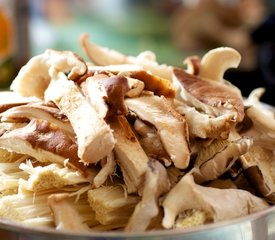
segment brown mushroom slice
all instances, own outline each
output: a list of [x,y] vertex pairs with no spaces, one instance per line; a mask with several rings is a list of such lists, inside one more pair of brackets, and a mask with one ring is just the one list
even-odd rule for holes
[[96,218],[101,224],[106,225],[113,224],[117,224],[121,227],[124,227],[127,223],[130,217],[133,212],[136,205],[139,201],[140,197],[136,195],[129,195],[125,192],[124,185],[116,185],[114,186],[102,186],[98,188],[89,190],[88,193],[88,200],[90,205],[95,212]]
[[221,189],[238,189],[238,187],[234,181],[228,178],[222,179],[221,177],[220,179],[216,179],[210,182],[205,186],[210,187]]
[[191,75],[180,69],[174,68],[173,72],[173,76],[174,84],[179,87],[181,96],[185,101],[190,102],[190,97],[192,102],[192,103],[204,108],[203,111],[211,115],[214,114],[218,116],[230,113],[232,113],[235,115],[233,120],[237,122],[241,122],[244,117],[244,106],[242,96],[240,92],[236,87],[220,82],[201,79],[197,76]]
[[89,37],[87,34],[83,34],[80,39],[80,43],[86,54],[90,59],[93,62],[97,65],[112,65],[129,64],[140,65],[146,70],[150,71],[154,75],[156,75],[166,79],[171,80],[172,78],[172,67],[164,64],[159,65],[154,58],[152,60],[152,53],[148,58],[148,51],[140,54],[136,57],[130,56],[126,56],[121,53],[95,44],[89,41]]
[[201,63],[201,59],[197,56],[190,56],[186,58],[183,62],[183,63],[186,67],[185,71],[190,74],[195,75],[199,75]]
[[164,228],[172,228],[175,222],[176,217],[182,212],[187,210],[196,209],[204,211],[206,214],[208,219],[212,219],[214,222],[218,221],[231,219],[243,216],[268,208],[269,206],[264,200],[253,195],[246,191],[237,189],[220,189],[201,186],[195,183],[191,172],[189,172],[174,186],[166,196],[162,204],[164,211],[164,216],[162,224]]
[[99,113],[100,117],[105,118],[113,114],[126,114],[128,111],[126,106],[124,102],[124,98],[127,93],[130,89],[128,85],[128,81],[127,78],[121,75],[117,75],[109,76],[105,74],[95,74],[95,75],[86,79],[84,87],[86,87],[85,92],[89,100],[89,102],[96,110]]
[[42,119],[52,123],[56,125],[65,132],[73,136],[75,135],[70,123],[64,115],[59,112],[61,111],[57,108],[46,106],[45,105],[36,103],[37,104],[31,104],[30,102],[30,104],[19,106],[14,107],[4,112],[0,115],[2,123],[3,122],[18,122],[18,120],[27,118],[28,119]]
[[140,202],[136,206],[134,212],[131,217],[126,227],[125,226],[125,231],[131,231],[129,232],[138,231],[145,231],[148,227],[152,219],[158,215],[159,211],[158,200],[160,196],[169,191],[170,187],[170,183],[167,172],[163,165],[157,161],[153,160],[148,162],[148,167],[146,173],[145,182],[142,194],[142,198]]
[[[87,74],[91,76],[102,75],[100,74],[105,75],[110,77],[116,75],[120,76],[124,76],[127,78],[129,89],[126,94],[127,97],[136,97],[140,95],[144,88],[144,82],[141,81],[137,79],[129,77],[130,76],[132,72],[142,71],[144,69],[140,66],[136,65],[123,64],[125,65],[117,65],[97,66],[90,66],[88,62],[88,72]],[[84,81],[88,78],[84,76]]]
[[120,167],[122,171],[125,184],[126,184],[128,193],[140,192],[144,183],[144,179],[147,168],[147,164],[149,160],[146,154],[142,148],[139,142],[125,116],[121,115],[113,116],[110,123],[116,142],[114,149],[115,155],[115,159],[117,163]]
[[93,184],[95,187],[96,188],[100,187],[103,183],[104,184],[109,176],[113,175],[115,170],[116,164],[114,157],[114,153],[112,151],[111,153],[107,155],[107,157],[100,161],[102,166],[100,170],[94,178],[93,180]]
[[[57,79],[52,80],[49,86],[45,92],[45,98],[54,102],[59,108],[68,118],[76,134],[78,147],[78,157],[85,163],[96,163],[109,154],[113,149],[115,141],[111,130],[109,126],[88,101],[82,93],[78,86],[72,81],[68,80],[66,76],[62,73],[58,73]],[[55,90],[59,88],[59,92]]]
[[136,79],[124,76],[123,74],[119,75],[111,75],[100,73],[95,73],[93,76],[89,77],[83,82],[80,84],[81,88],[88,99],[90,104],[95,108],[101,118],[106,118],[107,115],[111,115],[115,113],[126,113],[127,109],[124,103],[124,97],[135,97],[139,96],[142,92],[144,88],[144,83]]
[[162,78],[156,75],[151,74],[144,70],[140,70],[142,71],[138,71],[130,72],[130,77],[137,79],[145,83],[144,89],[150,91],[155,92],[153,93],[159,96],[163,96],[162,95],[168,98],[174,98],[176,93],[175,87],[172,84],[168,79]]
[[109,111],[108,113],[109,115],[116,114],[126,114],[128,111],[127,107],[124,102],[124,98],[126,94],[130,89],[128,85],[128,81],[126,77],[119,75],[115,76],[112,76],[107,79],[103,80],[102,79],[102,84],[104,87],[106,91],[108,99],[106,100],[109,107]]
[[48,197],[48,204],[52,212],[55,224],[57,230],[71,231],[76,232],[88,232],[90,231],[88,226],[84,221],[78,212],[75,207],[75,205],[69,198],[70,195],[66,193],[60,193],[58,194],[53,194]]
[[275,204],[275,156],[273,151],[264,148],[260,146],[253,146],[248,153],[242,156],[241,159],[242,166],[244,170],[244,175],[248,181],[255,191],[257,195],[266,198],[266,200],[272,204]]
[[22,180],[18,183],[20,184],[20,189],[27,189],[25,190],[36,192],[51,189],[55,189],[53,188],[59,189],[65,186],[86,183],[91,183],[96,175],[95,170],[90,169],[85,172],[90,174],[86,177],[80,172],[73,169],[68,168],[58,164],[53,163],[45,166],[33,166],[30,160],[25,163],[21,163],[19,167],[21,169],[25,172],[29,174],[29,178]]
[[194,171],[194,178],[196,183],[202,183],[207,181],[216,179],[228,170],[229,170],[236,160],[242,155],[246,153],[253,144],[253,140],[250,138],[241,137],[243,138],[231,141],[225,140],[217,140],[213,141],[210,145],[204,148],[204,147],[199,148],[198,155],[196,159],[195,166],[197,169],[197,171]]
[[47,88],[49,84],[51,79],[50,75],[59,72],[69,73],[68,76],[69,79],[74,80],[86,73],[87,67],[85,63],[82,58],[75,53],[70,51],[57,51],[49,49],[42,54],[32,57],[26,65],[22,67],[17,76],[14,80],[11,85],[11,90],[20,94],[24,96],[35,96],[41,99],[45,98],[44,97],[44,92]]
[[[0,147],[17,153],[24,154],[31,156],[41,162],[50,162],[57,163],[63,165],[68,164],[68,166],[75,168],[85,173],[86,169],[83,164],[79,162],[79,159],[77,155],[77,146],[75,142],[66,134],[54,125],[46,121],[40,120],[31,120],[30,123],[23,127],[8,131],[0,137]],[[64,160],[68,159],[68,161]]]
[[190,158],[188,127],[184,118],[171,107],[168,102],[164,97],[152,96],[142,96],[138,98],[130,98],[125,100],[126,104],[130,110],[136,113],[139,118],[150,123],[155,126],[157,130],[164,148],[175,165],[177,167],[183,169],[188,167]]
[[224,139],[228,138],[231,129],[233,124],[236,124],[232,120],[235,114],[231,113],[223,115],[217,117],[209,115],[199,111],[195,108],[190,106],[183,102],[179,101],[175,99],[174,106],[177,112],[184,116],[187,122],[189,130],[190,137],[197,137],[205,139],[207,138]]

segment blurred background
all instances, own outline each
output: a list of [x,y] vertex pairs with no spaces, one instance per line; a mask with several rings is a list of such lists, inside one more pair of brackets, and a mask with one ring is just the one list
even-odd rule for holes
[[26,63],[30,57],[42,53],[48,48],[60,50],[73,50],[85,58],[84,54],[79,45],[79,36],[83,33],[89,33],[92,41],[101,45],[115,49],[129,55],[136,55],[143,50],[151,50],[156,53],[158,62],[177,66],[181,66],[185,57],[192,55],[201,56],[210,49],[221,46],[229,46],[238,50],[242,56],[242,62],[238,69],[230,70],[225,74],[225,78],[241,88],[243,95],[247,96],[255,87],[264,86],[267,90],[262,100],[275,106],[275,97],[272,96],[275,89],[275,0],[269,0],[0,0],[0,88],[7,89],[10,83],[22,65]]

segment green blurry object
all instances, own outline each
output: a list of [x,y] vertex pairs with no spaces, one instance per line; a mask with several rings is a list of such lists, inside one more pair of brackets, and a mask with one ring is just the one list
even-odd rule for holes
[[16,74],[16,71],[14,62],[12,57],[5,60],[5,61],[0,64],[0,90],[4,89],[8,89],[12,80],[13,80]]
[[[48,20],[48,24],[55,34],[55,41],[53,46],[44,46],[47,48],[53,48],[59,50],[71,50],[76,52],[85,57],[83,52],[79,45],[78,39],[81,34],[88,33],[92,41],[102,46],[114,49],[128,55],[134,56],[145,50],[151,50],[156,54],[158,63],[164,63],[174,65],[182,65],[183,55],[176,47],[172,45],[169,33],[169,17],[161,12],[157,9],[145,3],[130,3],[120,6],[116,5],[117,1],[104,1],[115,4],[107,7],[102,6],[91,8],[87,7],[84,9],[75,5],[71,20],[60,24],[53,24]],[[33,47],[33,56],[45,50]]]

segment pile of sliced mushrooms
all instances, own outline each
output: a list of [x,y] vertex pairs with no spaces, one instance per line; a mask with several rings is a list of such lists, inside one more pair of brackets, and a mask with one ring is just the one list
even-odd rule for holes
[[182,68],[157,63],[154,52],[146,51],[135,57],[125,55],[90,42],[89,35],[80,36],[80,43],[90,62],[85,61],[76,53],[69,51],[57,51],[49,49],[40,55],[32,57],[20,71],[11,86],[11,91],[0,94],[0,212],[0,217],[31,226],[50,227],[59,230],[81,232],[112,231],[140,232],[164,229],[182,229],[240,217],[271,207],[275,202],[275,124],[274,109],[260,101],[265,89],[256,89],[244,100],[239,89],[224,79],[224,72],[230,68],[237,68],[241,60],[240,54],[232,48],[224,47],[211,50],[201,58],[194,56],[186,58]]

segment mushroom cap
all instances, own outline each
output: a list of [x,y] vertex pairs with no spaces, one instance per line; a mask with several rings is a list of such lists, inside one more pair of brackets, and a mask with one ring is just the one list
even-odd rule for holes
[[235,121],[240,122],[244,119],[244,106],[242,96],[239,90],[232,86],[221,82],[205,80],[193,75],[189,74],[182,70],[178,68],[174,68],[173,72],[174,76],[174,80],[192,96],[201,102],[207,105],[216,108],[219,112],[218,108],[221,111],[219,115],[222,115],[224,112],[229,111],[235,114]]

